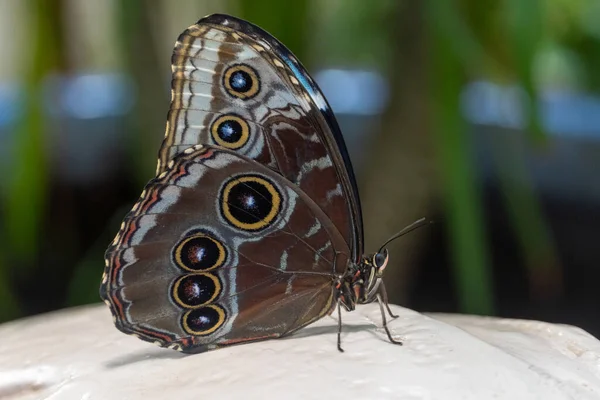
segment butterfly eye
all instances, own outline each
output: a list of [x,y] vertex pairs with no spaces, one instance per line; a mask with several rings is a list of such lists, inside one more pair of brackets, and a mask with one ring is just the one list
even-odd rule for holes
[[223,264],[227,257],[225,248],[221,242],[205,234],[197,234],[183,239],[175,248],[173,252],[173,261],[179,267],[184,270],[195,272],[196,271],[208,271],[217,268]]
[[248,142],[249,136],[249,128],[248,123],[238,116],[229,114],[231,115],[224,115],[216,119],[212,125],[211,129],[212,137],[216,144],[229,149],[236,150],[242,147]]
[[373,256],[373,262],[377,269],[382,270],[386,267],[388,261],[389,255],[387,249],[384,249],[383,252],[379,252]]
[[226,183],[220,195],[221,203],[221,212],[225,220],[237,228],[248,231],[255,231],[263,229],[269,225],[279,213],[281,206],[281,196],[273,184],[262,177],[251,175],[247,175],[232,179]]
[[186,275],[177,279],[174,284],[171,291],[174,301],[180,306],[184,308],[195,308],[212,302],[218,296],[221,291],[222,285],[218,278],[212,274],[201,273]]
[[210,305],[194,309],[187,312],[182,316],[181,324],[184,330],[189,334],[199,336],[209,335],[215,331],[224,323],[226,316],[224,309],[216,305]]
[[223,83],[228,93],[233,96],[245,100],[254,97],[260,90],[260,81],[256,72],[252,67],[244,64],[237,64],[228,68],[225,72],[223,79]]

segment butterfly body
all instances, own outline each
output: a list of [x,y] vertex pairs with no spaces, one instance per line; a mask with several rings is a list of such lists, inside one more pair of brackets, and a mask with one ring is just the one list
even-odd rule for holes
[[106,266],[100,295],[110,307],[118,329],[148,341],[187,352],[197,352],[233,344],[284,336],[307,325],[343,306],[346,310],[378,298],[382,293],[381,275],[387,263],[387,252],[362,257],[362,219],[353,171],[339,128],[327,103],[315,83],[291,53],[273,37],[256,26],[230,16],[211,15],[186,30],[177,40],[172,59],[172,97],[165,137],[159,155],[156,177],[147,184],[105,255]]

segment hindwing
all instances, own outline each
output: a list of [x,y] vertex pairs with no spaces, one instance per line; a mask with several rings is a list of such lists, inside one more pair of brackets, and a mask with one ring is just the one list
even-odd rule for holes
[[230,344],[282,336],[319,319],[335,307],[334,282],[346,269],[351,256],[347,244],[337,228],[318,205],[300,188],[272,170],[236,152],[218,147],[197,145],[187,149],[168,163],[159,175],[148,183],[132,210],[125,218],[118,234],[106,253],[106,266],[100,294],[110,307],[119,329],[151,342],[189,352],[196,352]]

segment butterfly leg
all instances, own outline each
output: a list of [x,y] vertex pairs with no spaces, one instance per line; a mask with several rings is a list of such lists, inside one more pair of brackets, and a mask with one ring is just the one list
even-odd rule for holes
[[340,352],[344,352],[344,351],[341,346],[341,335],[342,329],[341,310],[341,302],[339,299],[337,303],[338,319],[338,326],[337,345],[338,349]]
[[383,302],[390,316],[390,317],[394,319],[400,317],[397,315],[393,314],[389,306],[388,299],[387,291],[384,284],[383,285],[383,281],[380,286],[381,293],[383,300]]
[[384,329],[391,343],[399,345],[400,345],[404,344],[400,341],[395,340],[392,336],[387,325],[386,315],[385,313],[384,306],[384,302],[382,298],[381,294],[377,293],[377,298],[380,308],[382,319]]

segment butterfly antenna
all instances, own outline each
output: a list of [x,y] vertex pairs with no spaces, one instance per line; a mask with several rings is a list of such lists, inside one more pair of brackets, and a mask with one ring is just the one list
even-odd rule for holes
[[395,234],[386,241],[381,246],[378,252],[379,253],[384,249],[387,244],[400,237],[428,224],[432,223],[434,222],[425,218],[421,218],[404,228],[402,230]]

